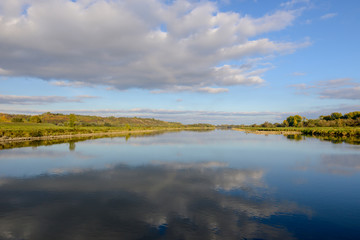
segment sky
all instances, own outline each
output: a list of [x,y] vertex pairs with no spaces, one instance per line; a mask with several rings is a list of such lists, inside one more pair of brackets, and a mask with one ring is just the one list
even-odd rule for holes
[[0,0],[0,113],[40,114],[45,112],[124,117],[146,117],[185,123],[244,124],[271,122],[281,122],[289,115],[299,114],[308,118],[314,118],[334,112],[346,113],[360,110],[360,1],[354,0],[339,1],[334,0],[177,0]]

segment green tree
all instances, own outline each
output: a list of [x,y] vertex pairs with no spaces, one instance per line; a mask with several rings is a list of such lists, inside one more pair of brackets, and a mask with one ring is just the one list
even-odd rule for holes
[[70,114],[69,117],[69,125],[70,127],[74,127],[75,125],[76,119],[76,115],[74,114]]
[[286,120],[284,120],[283,123],[284,127],[288,127],[289,126],[289,122]]
[[323,120],[329,121],[332,120],[331,115],[324,115],[326,116],[322,115],[321,114],[320,119]]
[[111,127],[112,126],[111,123],[107,122],[105,122],[104,125],[106,127]]
[[131,131],[131,126],[128,124],[126,124],[125,127],[126,130]]
[[343,118],[348,119],[355,119],[360,118],[360,111],[354,111],[356,112],[352,112],[345,114]]
[[331,120],[333,120],[340,119],[342,116],[342,114],[337,112],[335,112],[331,114]]
[[38,116],[31,116],[30,118],[30,122],[39,123],[41,123],[41,118]]
[[296,127],[302,123],[303,117],[299,116],[301,115],[296,115],[294,116],[290,116],[285,120],[287,121],[289,126],[292,127]]
[[274,125],[273,124],[266,121],[266,123],[265,121],[262,125],[261,123],[261,127],[270,128],[274,127]]
[[23,122],[23,118],[17,117],[15,117],[11,119],[11,122]]

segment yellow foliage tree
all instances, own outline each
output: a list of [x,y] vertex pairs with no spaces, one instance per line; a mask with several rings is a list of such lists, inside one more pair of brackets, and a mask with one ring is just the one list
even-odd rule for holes
[[8,122],[8,120],[5,115],[2,115],[0,118],[0,122]]

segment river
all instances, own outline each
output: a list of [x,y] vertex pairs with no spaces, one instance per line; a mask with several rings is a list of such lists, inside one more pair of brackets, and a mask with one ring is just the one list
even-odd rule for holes
[[203,132],[184,131],[180,132],[164,132],[158,135],[103,138],[44,145],[40,144],[0,150],[0,240],[31,239],[244,239],[357,239],[360,234],[360,145],[341,143],[336,144],[315,138],[297,137],[278,135],[258,135],[235,131],[216,130]]

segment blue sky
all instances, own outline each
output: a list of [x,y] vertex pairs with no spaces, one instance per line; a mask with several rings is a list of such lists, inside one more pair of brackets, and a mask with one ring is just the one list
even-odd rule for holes
[[343,113],[360,110],[359,44],[360,40],[360,1],[335,1],[296,0],[282,1],[254,0],[227,0],[211,1],[179,0],[175,1],[155,0],[80,0],[76,1],[60,0],[2,0],[0,6],[0,112],[36,114],[46,112],[89,114],[105,116],[127,116],[148,117],[187,123],[201,122],[232,124],[272,122],[280,122],[289,115],[298,114],[311,118],[337,111]]

